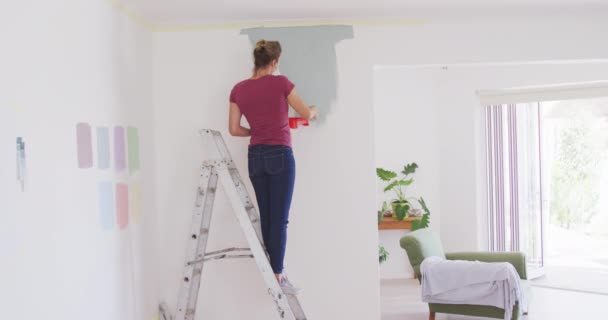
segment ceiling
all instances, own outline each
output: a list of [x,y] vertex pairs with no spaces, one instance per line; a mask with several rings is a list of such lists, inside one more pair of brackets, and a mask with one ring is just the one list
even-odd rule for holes
[[143,17],[157,24],[211,23],[231,21],[290,20],[358,19],[371,18],[414,18],[438,14],[498,14],[526,12],[544,13],[560,11],[570,13],[574,10],[591,11],[608,8],[608,1],[604,0],[302,0],[298,1],[294,0],[119,0]]

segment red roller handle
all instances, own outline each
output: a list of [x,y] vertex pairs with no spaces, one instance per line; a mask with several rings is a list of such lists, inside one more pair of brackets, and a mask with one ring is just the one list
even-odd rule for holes
[[292,117],[290,118],[289,119],[289,125],[291,129],[295,129],[298,128],[298,125],[309,126],[309,121],[303,118],[296,117]]

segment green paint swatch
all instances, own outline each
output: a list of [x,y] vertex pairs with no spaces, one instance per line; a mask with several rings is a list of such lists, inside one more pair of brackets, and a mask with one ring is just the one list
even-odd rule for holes
[[129,173],[133,173],[139,170],[140,168],[139,145],[139,138],[138,129],[134,127],[128,127],[127,130],[128,154],[128,159]]

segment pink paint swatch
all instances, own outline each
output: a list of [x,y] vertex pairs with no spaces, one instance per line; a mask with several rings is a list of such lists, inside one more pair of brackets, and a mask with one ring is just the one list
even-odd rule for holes
[[127,184],[117,183],[116,186],[116,204],[117,224],[120,229],[124,229],[128,226],[129,204],[129,197],[128,186]]
[[[76,127],[77,143],[77,147],[78,167],[82,169],[91,168],[93,165],[92,138],[91,137],[91,126],[87,123],[78,123]],[[123,133],[123,141],[124,139],[124,131]]]
[[118,126],[114,128],[114,156],[115,168],[117,172],[123,172],[126,168],[126,150],[125,135],[125,131],[124,127]]

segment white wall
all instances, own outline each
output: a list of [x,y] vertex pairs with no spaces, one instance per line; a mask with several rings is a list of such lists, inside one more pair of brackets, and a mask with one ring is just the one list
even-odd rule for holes
[[[21,1],[4,3],[0,12],[0,36],[2,43],[0,54],[0,192],[0,255],[2,259],[0,278],[0,308],[4,317],[12,319],[125,319],[152,319],[157,312],[157,296],[154,241],[154,206],[144,201],[153,199],[154,138],[151,87],[151,35],[114,10],[106,1],[61,0],[57,1]],[[77,122],[87,122],[94,126],[130,125],[138,127],[140,137],[141,171],[131,176],[95,169],[78,169],[76,151],[76,126]],[[139,223],[131,222],[126,230],[104,230],[100,224],[97,184],[101,180],[141,184],[144,203]],[[29,175],[26,193],[18,190],[15,174],[15,139],[18,135],[24,137]]]
[[[439,116],[435,101],[437,93],[434,87],[434,75],[423,69],[383,68],[374,71],[374,133],[376,166],[399,172],[406,163],[415,162],[420,166],[414,176],[415,183],[406,189],[408,197],[423,197],[431,212],[431,228],[436,231],[440,231],[441,206],[439,190],[440,186],[440,168],[438,124],[437,120]],[[404,250],[399,246],[399,240],[407,232],[403,230],[381,230],[380,235],[380,242],[389,253],[389,260],[380,266],[381,278],[405,278],[414,275]],[[382,192],[385,185],[382,181],[377,187],[378,209],[384,201],[390,202],[395,194]]]
[[[313,318],[355,317],[368,319],[378,317],[376,273],[377,246],[375,217],[378,189],[373,175],[376,164],[393,165],[388,161],[373,161],[372,138],[373,128],[384,121],[373,121],[373,66],[380,65],[452,64],[466,62],[502,62],[608,58],[608,46],[600,40],[608,24],[602,12],[582,15],[531,17],[495,17],[480,19],[473,16],[430,21],[420,25],[392,27],[355,27],[355,39],[338,44],[339,98],[326,124],[295,132],[294,144],[298,162],[298,179],[291,220],[287,262],[293,278],[307,290],[301,298]],[[198,147],[197,128],[211,127],[225,131],[227,119],[226,98],[234,82],[247,77],[250,69],[249,42],[235,30],[198,31],[180,33],[158,33],[155,38],[155,46],[158,178],[162,182],[157,188],[160,216],[162,251],[168,258],[161,264],[163,297],[174,306],[195,181],[197,165],[203,153]],[[414,193],[425,196],[433,211],[434,228],[441,232],[447,250],[469,250],[481,247],[483,226],[476,216],[483,208],[476,179],[481,179],[474,159],[482,157],[475,150],[477,134],[473,109],[463,112],[448,97],[437,101],[444,106],[440,109],[417,110],[415,104],[404,107],[422,114],[436,133],[424,135],[425,122],[418,122],[410,129],[421,139],[408,143],[410,152],[404,160],[389,160],[399,164],[411,159],[419,162],[421,167]],[[261,282],[252,263],[240,261],[214,265],[206,269],[208,284],[201,296],[206,315],[212,319],[236,317],[244,313],[272,317],[270,300],[261,295]],[[244,242],[223,196],[219,196],[214,227],[222,230],[212,235],[210,249]],[[245,173],[246,140],[229,138],[229,142],[241,171]],[[461,77],[434,84],[448,94],[454,94],[450,86]],[[247,304],[237,310],[229,307],[228,296]],[[402,272],[395,266],[385,274],[408,276],[408,270]],[[422,78],[410,79],[405,83],[426,82],[428,77],[421,74]],[[435,88],[419,88],[431,94]],[[403,265],[406,261],[403,256],[396,261]],[[331,306],[325,302],[335,298]],[[456,126],[463,129],[450,131]]]
[[[301,299],[309,317],[316,319],[374,319],[379,317],[377,270],[377,238],[374,221],[375,186],[373,169],[371,94],[371,67],[359,65],[347,55],[354,50],[361,50],[360,45],[346,40],[337,45],[339,64],[339,97],[322,126],[313,126],[294,132],[293,142],[297,163],[297,182],[290,219],[286,266],[291,278],[305,289]],[[229,91],[236,82],[249,76],[251,68],[250,43],[247,37],[239,35],[239,30],[167,34],[157,34],[155,40],[155,82],[157,129],[157,186],[161,248],[164,258],[160,266],[162,296],[174,309],[176,300],[199,164],[204,154],[196,131],[201,128],[216,128],[226,133]],[[278,319],[274,305],[264,289],[262,280],[253,261],[217,261],[205,266],[199,307],[201,319],[238,319],[245,314],[255,315],[255,319]],[[217,198],[208,250],[247,245],[224,195],[220,193]],[[248,184],[246,163],[247,139],[227,138],[232,154]],[[364,90],[360,95],[348,94]]]
[[[431,66],[427,67],[398,66],[378,68],[375,73],[375,133],[376,162],[380,165],[397,167],[400,161],[418,161],[421,169],[411,194],[424,196],[432,212],[432,228],[438,230],[448,251],[484,249],[485,243],[485,172],[483,120],[477,90],[604,80],[608,77],[608,66],[608,62],[487,65],[452,65],[448,67]],[[406,255],[397,243],[404,232],[397,231],[381,231],[380,241],[392,255],[390,260],[381,269],[381,276],[385,278],[407,277],[412,275]],[[452,209],[454,205],[466,204],[473,209],[468,211],[457,211]],[[455,175],[460,175],[462,180],[456,180]],[[385,196],[379,191],[380,199]],[[399,143],[404,147],[395,148]]]

